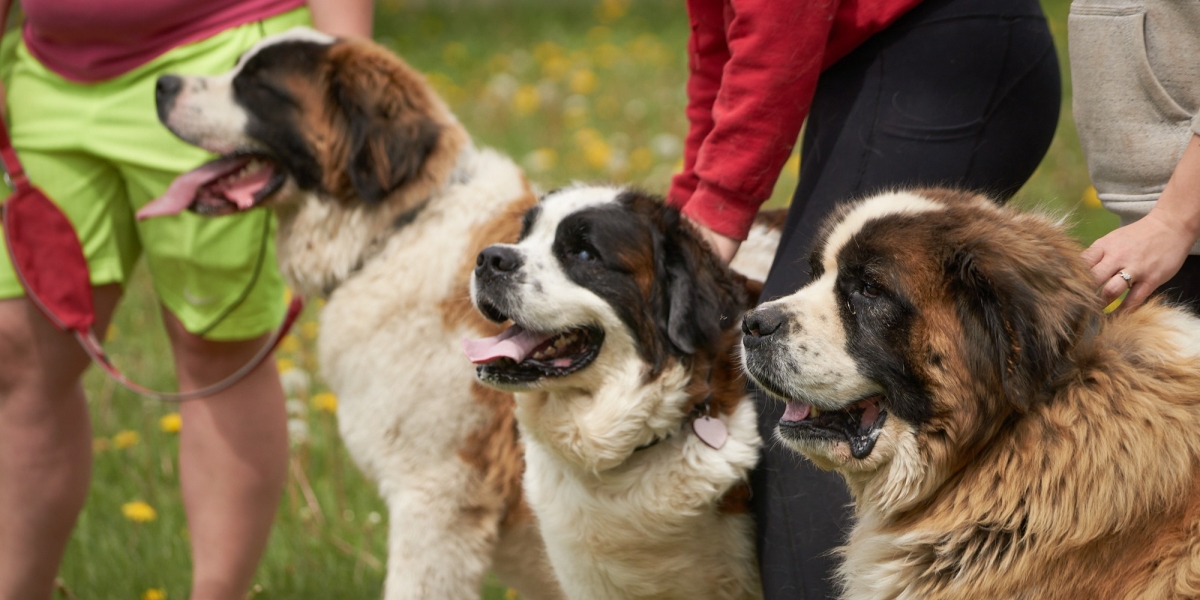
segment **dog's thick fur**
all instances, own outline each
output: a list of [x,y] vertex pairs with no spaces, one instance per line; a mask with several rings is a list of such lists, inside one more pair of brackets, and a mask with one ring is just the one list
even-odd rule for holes
[[[319,356],[322,376],[339,397],[338,418],[342,438],[358,466],[376,483],[390,510],[386,594],[387,599],[477,599],[485,571],[492,569],[526,599],[562,597],[520,485],[524,462],[510,395],[476,383],[473,366],[462,356],[458,341],[501,331],[472,308],[467,287],[477,253],[492,243],[516,241],[524,212],[538,201],[516,164],[491,150],[474,148],[464,129],[419,74],[383,48],[365,41],[338,40],[307,30],[296,30],[268,39],[244,55],[232,72],[217,77],[188,77],[160,87],[159,114],[164,123],[181,138],[223,155],[253,155],[258,161],[246,169],[270,167],[272,179],[254,199],[278,214],[277,247],[281,270],[298,293],[328,298],[320,317]],[[762,278],[779,235],[763,223],[755,228],[755,248],[740,264]],[[238,210],[234,203],[202,193],[191,207],[195,212],[221,214]]]
[[[1153,301],[1138,310],[1105,315],[1078,245],[1048,218],[999,207],[983,197],[941,189],[873,197],[831,218],[812,255],[813,281],[798,293],[764,305],[745,319],[744,358],[752,378],[790,404],[779,429],[780,438],[821,466],[844,474],[856,500],[857,522],[843,553],[844,598],[855,600],[894,598],[1123,599],[1200,598],[1200,321],[1190,313]],[[855,401],[881,397],[878,421],[846,435],[823,434],[816,420],[859,419]],[[848,442],[851,436],[873,448],[856,458]]]
[[[522,456],[509,396],[475,383],[472,365],[461,357],[459,338],[495,333],[499,328],[474,314],[467,288],[476,253],[491,242],[517,239],[521,214],[537,200],[516,164],[491,150],[473,148],[465,131],[419,75],[382,48],[363,41],[339,41],[302,30],[266,40],[224,77],[186,77],[181,92],[160,109],[165,124],[183,138],[220,153],[256,153],[286,176],[278,191],[261,201],[279,216],[277,247],[281,270],[299,293],[328,297],[320,316],[319,355],[322,376],[339,397],[338,419],[342,438],[358,466],[376,483],[390,511],[386,599],[478,599],[484,574],[491,568],[527,598],[561,598],[521,490]],[[208,213],[232,208],[219,204],[194,207]]]
[[[510,319],[521,328],[564,336],[590,336],[589,346],[574,354],[569,374],[537,374],[506,358],[480,366],[480,381],[516,393],[518,419],[526,444],[526,494],[539,522],[555,570],[568,596],[576,600],[623,599],[745,599],[761,597],[751,519],[746,510],[748,472],[757,461],[759,444],[754,408],[733,358],[738,317],[758,296],[741,277],[721,265],[674,209],[642,194],[616,189],[582,187],[556,192],[528,215],[520,243],[492,247],[481,256],[472,284],[472,299],[485,314],[499,321]],[[712,416],[727,425],[730,439],[718,450],[705,444],[690,427],[707,398]]]

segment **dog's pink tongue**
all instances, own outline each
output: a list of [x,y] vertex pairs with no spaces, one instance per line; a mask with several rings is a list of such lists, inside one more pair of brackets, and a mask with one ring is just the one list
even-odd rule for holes
[[[139,220],[153,217],[173,215],[183,212],[191,205],[201,187],[220,178],[235,172],[245,166],[251,160],[249,156],[219,158],[205,164],[176,178],[161,197],[150,202],[137,212],[136,216]],[[240,206],[242,201],[235,200]]]
[[784,415],[781,417],[781,421],[794,422],[802,421],[808,417],[812,406],[810,405],[796,401],[787,401]]
[[463,351],[471,362],[475,364],[482,364],[501,358],[507,357],[518,363],[522,361],[540,344],[552,336],[548,334],[539,334],[525,330],[519,326],[514,325],[499,335],[492,337],[474,340],[463,338],[462,343]]
[[270,168],[262,168],[253,173],[230,183],[222,183],[215,189],[228,199],[236,204],[240,210],[245,210],[253,207],[255,202],[254,195],[269,183],[273,173]]
[[879,400],[883,397],[879,396],[875,396],[862,401],[865,405],[861,420],[862,427],[869,428],[874,425],[878,418],[880,413]]

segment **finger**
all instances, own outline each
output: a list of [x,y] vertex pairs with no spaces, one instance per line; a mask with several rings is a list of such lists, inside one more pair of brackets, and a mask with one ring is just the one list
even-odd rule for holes
[[1085,260],[1089,268],[1093,268],[1102,261],[1105,255],[1104,248],[1098,244],[1094,244],[1083,251],[1080,256]]
[[1101,291],[1101,297],[1106,306],[1117,298],[1128,289],[1126,282],[1118,276],[1114,275],[1105,282]]
[[1119,308],[1121,310],[1131,310],[1136,308],[1144,303],[1157,287],[1148,283],[1142,282],[1137,282],[1133,286]]
[[1098,287],[1105,285],[1120,271],[1121,266],[1117,264],[1114,257],[1109,257],[1109,260],[1102,260],[1090,268],[1094,279],[1094,285]]

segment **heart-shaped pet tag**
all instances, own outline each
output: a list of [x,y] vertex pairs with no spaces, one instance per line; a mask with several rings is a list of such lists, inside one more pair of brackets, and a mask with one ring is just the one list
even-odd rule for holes
[[718,419],[713,419],[707,416],[693,420],[692,427],[698,438],[707,445],[714,449],[721,449],[727,441],[728,435],[728,431],[724,422]]

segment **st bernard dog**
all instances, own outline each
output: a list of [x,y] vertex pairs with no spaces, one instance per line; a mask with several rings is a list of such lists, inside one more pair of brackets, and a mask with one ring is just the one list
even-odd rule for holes
[[573,187],[551,194],[526,214],[518,243],[492,245],[478,255],[471,288],[473,304],[491,321],[513,325],[498,337],[463,341],[467,355],[478,364],[478,379],[490,387],[516,394],[517,417],[526,449],[525,494],[539,521],[551,562],[568,597],[576,600],[679,599],[752,599],[761,597],[751,517],[746,513],[748,473],[757,461],[760,444],[754,408],[735,360],[739,318],[758,296],[745,278],[724,267],[677,211],[642,193],[605,187]]
[[1200,320],[1187,311],[1153,301],[1138,309],[1105,315],[1079,247],[1057,223],[965,193],[937,190],[884,194],[853,206],[830,220],[811,255],[812,282],[795,294],[760,306],[743,320],[744,363],[754,381],[788,404],[778,427],[779,438],[820,466],[841,472],[852,490],[858,513],[840,572],[846,599],[1179,599],[1200,597]]
[[[522,490],[523,454],[514,418],[512,396],[475,382],[474,367],[460,355],[460,339],[495,335],[502,330],[472,309],[468,289],[477,254],[492,243],[517,241],[522,215],[538,201],[516,164],[495,151],[474,147],[466,131],[420,75],[387,50],[365,40],[339,40],[302,28],[267,39],[245,54],[231,72],[216,77],[166,76],[158,80],[157,101],[160,120],[179,137],[222,156],[177,180],[163,197],[140,211],[141,218],[189,209],[200,214],[219,215],[263,205],[278,215],[277,247],[281,270],[296,292],[328,299],[321,313],[318,349],[322,376],[339,398],[338,418],[341,436],[356,464],[377,484],[390,513],[385,597],[389,599],[478,599],[484,574],[490,569],[527,599],[562,598]],[[778,230],[763,221],[748,244],[753,251],[739,264],[752,276],[763,277],[778,239]]]
[[478,599],[485,573],[491,569],[525,598],[562,598],[521,490],[522,457],[509,396],[475,383],[472,366],[459,355],[460,337],[500,331],[474,313],[467,293],[476,254],[492,242],[517,239],[521,216],[537,199],[513,161],[491,150],[474,148],[464,129],[418,73],[383,48],[362,40],[337,40],[303,28],[268,39],[244,55],[230,73],[213,77],[164,76],[157,85],[160,120],[180,138],[223,156],[178,180],[163,198],[142,211],[141,217],[189,208],[198,213],[218,215],[263,204],[278,215],[277,248],[281,271],[299,294],[328,298],[320,316],[318,350],[322,377],[339,397],[338,418],[341,437],[358,467],[377,484],[390,512],[386,599]]

